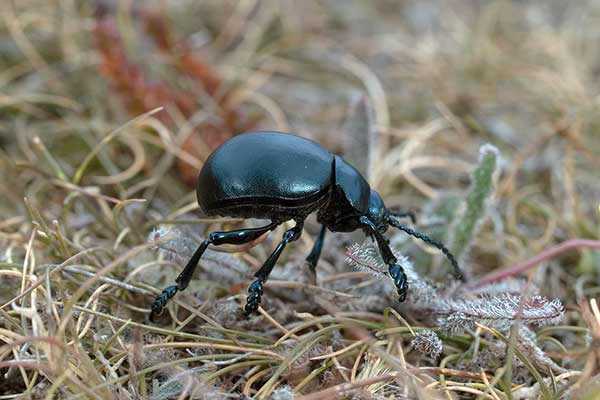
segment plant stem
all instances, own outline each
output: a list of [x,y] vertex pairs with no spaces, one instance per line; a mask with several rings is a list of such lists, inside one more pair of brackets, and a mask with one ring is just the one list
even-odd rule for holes
[[577,248],[589,248],[600,249],[600,241],[587,239],[571,239],[551,247],[543,252],[522,263],[516,265],[487,275],[480,279],[467,285],[468,288],[475,288],[513,276],[523,272],[533,267],[542,262],[552,258],[566,251]]

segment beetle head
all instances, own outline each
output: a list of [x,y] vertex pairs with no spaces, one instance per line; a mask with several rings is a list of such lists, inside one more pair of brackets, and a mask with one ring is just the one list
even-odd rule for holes
[[378,228],[381,233],[383,233],[387,230],[388,226],[388,221],[389,213],[380,195],[375,191],[371,189],[369,200],[369,205],[368,209],[367,216]]

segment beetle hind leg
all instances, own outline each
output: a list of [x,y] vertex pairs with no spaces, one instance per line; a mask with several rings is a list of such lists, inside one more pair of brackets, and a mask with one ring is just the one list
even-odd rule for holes
[[166,304],[178,291],[182,291],[186,289],[190,282],[201,257],[208,247],[210,245],[235,244],[239,245],[251,242],[257,239],[265,233],[276,228],[280,222],[271,222],[269,225],[258,228],[250,228],[224,232],[214,232],[210,234],[208,238],[201,243],[181,273],[176,279],[176,284],[165,288],[156,298],[151,308],[150,321],[155,321],[157,316],[161,313]]
[[255,273],[256,280],[252,282],[248,289],[248,294],[246,304],[244,308],[245,315],[249,315],[258,310],[262,295],[264,290],[264,286],[272,270],[281,254],[288,243],[297,240],[301,235],[303,227],[303,222],[298,222],[295,226],[284,233],[281,241],[273,252],[268,258],[260,269]]

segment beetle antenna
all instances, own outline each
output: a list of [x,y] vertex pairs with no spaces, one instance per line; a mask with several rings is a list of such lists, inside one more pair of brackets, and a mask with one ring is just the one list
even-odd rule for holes
[[451,252],[444,245],[437,241],[422,233],[416,231],[398,222],[396,219],[389,217],[388,220],[389,224],[403,231],[408,234],[417,238],[429,244],[434,246],[443,252],[449,260],[454,270],[454,274],[456,278],[464,282],[466,280],[463,273],[458,264],[455,258]]
[[389,214],[393,216],[401,218],[408,217],[410,218],[412,223],[415,224],[416,222],[416,215],[414,211],[400,211],[388,210]]

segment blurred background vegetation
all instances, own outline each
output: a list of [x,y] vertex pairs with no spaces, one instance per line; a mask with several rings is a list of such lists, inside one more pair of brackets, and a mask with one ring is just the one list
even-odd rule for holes
[[[5,0],[0,8],[0,398],[273,398],[437,399],[600,398],[597,342],[600,338],[600,312],[595,302],[600,277],[600,181],[600,83],[600,2],[531,1],[335,0],[141,1]],[[198,215],[194,189],[196,173],[212,150],[232,136],[251,129],[283,130],[310,138],[353,161],[391,208],[417,211],[418,229],[448,243],[467,272],[470,287],[456,287],[443,256],[403,235],[390,232],[392,244],[413,263],[415,294],[404,304],[395,303],[393,288],[369,255],[368,244],[347,248],[363,239],[361,234],[329,235],[315,283],[303,262],[319,227],[311,220],[301,241],[287,250],[272,276],[260,314],[247,319],[239,312],[252,275],[276,244],[280,229],[262,244],[244,253],[208,252],[194,283],[177,297],[158,325],[147,322],[148,307],[159,290],[171,283],[204,233],[256,223],[229,219],[205,220]],[[487,286],[486,275],[503,270],[500,282]]]

